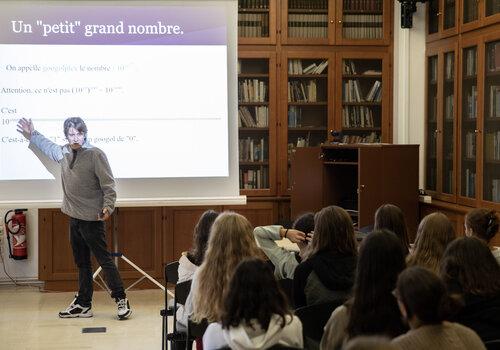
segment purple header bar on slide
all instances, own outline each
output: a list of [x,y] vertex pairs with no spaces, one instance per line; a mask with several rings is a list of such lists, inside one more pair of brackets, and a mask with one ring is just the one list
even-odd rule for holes
[[128,3],[124,2],[114,5],[103,5],[98,2],[79,4],[75,1],[66,5],[59,3],[48,4],[0,2],[0,44],[43,44],[66,45],[227,45],[226,8],[219,2],[217,6],[209,2],[204,6],[188,6]]

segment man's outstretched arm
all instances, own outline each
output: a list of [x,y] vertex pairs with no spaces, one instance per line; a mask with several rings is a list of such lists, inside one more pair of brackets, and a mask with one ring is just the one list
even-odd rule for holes
[[63,151],[61,146],[53,142],[35,130],[33,123],[31,119],[22,118],[18,122],[17,127],[17,131],[30,141],[29,148],[36,147],[41,151],[48,157],[54,161],[60,162],[63,157]]

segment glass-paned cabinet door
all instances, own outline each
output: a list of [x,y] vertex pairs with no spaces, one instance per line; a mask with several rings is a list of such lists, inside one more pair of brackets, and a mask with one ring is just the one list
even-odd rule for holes
[[495,15],[500,13],[500,1],[498,0],[485,0],[485,16],[487,17]]
[[288,189],[290,182],[290,162],[293,153],[297,147],[309,147],[318,146],[326,141],[328,137],[328,72],[329,58],[288,58],[287,91],[287,99],[288,123],[287,133]]
[[271,0],[238,0],[238,32],[239,42],[244,44],[261,43],[275,43],[275,18],[276,16],[275,1]]
[[286,5],[286,23],[287,33],[286,42],[291,43],[311,44],[328,43],[329,13],[329,0],[283,0]]
[[382,119],[382,98],[383,94],[382,83],[382,59],[359,59],[343,58],[342,63],[342,143],[373,143],[381,141]]
[[485,61],[484,102],[484,133],[483,156],[484,160],[483,169],[483,199],[487,201],[500,202],[500,41],[486,43],[485,52]]
[[437,33],[439,29],[439,0],[430,0],[427,5],[428,15],[428,19],[427,23],[428,27],[427,30],[427,34],[430,35]]
[[343,0],[339,2],[342,4],[341,18],[338,22],[340,25],[342,41],[358,41],[363,40],[376,41],[384,39],[384,0],[367,0],[361,1]]
[[240,189],[249,190],[261,190],[270,188],[270,176],[269,172],[270,168],[269,155],[270,155],[269,120],[269,84],[270,80],[269,69],[269,58],[240,58],[238,62],[238,106],[239,144],[239,167]]
[[426,131],[427,135],[426,154],[426,189],[433,191],[437,191],[437,144],[438,128],[437,117],[438,111],[437,103],[438,97],[437,93],[438,55],[427,57],[427,64],[428,70],[427,75],[427,124]]
[[455,52],[444,52],[443,85],[442,95],[443,121],[442,132],[443,136],[442,149],[442,192],[448,194],[454,194],[454,136],[455,114]]
[[479,1],[475,0],[461,0],[463,1],[462,6],[462,23],[465,24],[473,22],[478,20],[479,18]]
[[444,5],[443,14],[444,14],[443,21],[443,30],[447,30],[455,27],[456,25],[455,21],[457,8],[455,0],[442,0],[444,1]]
[[468,198],[475,198],[476,180],[476,145],[478,106],[477,63],[477,46],[462,49],[462,69],[461,100],[462,104],[461,109],[461,156],[460,161],[461,165],[460,176],[460,196]]

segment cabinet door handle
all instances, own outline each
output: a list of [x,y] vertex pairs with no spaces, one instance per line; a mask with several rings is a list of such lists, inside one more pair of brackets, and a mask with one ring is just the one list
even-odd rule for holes
[[342,20],[338,20],[339,25],[341,22],[342,24]]
[[477,133],[481,133],[481,130],[480,129],[476,129],[475,128],[474,133],[479,134]]
[[436,16],[440,16],[443,14],[441,12],[437,12],[436,15]]
[[334,20],[330,20],[330,23],[333,24],[334,22]]

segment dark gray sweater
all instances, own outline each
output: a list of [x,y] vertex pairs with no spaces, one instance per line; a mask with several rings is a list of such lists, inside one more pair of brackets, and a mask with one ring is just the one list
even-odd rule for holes
[[57,144],[48,139],[38,132],[34,131],[31,136],[29,149],[37,148],[54,161],[60,163],[61,167],[61,177],[63,192],[64,193],[61,211],[73,218],[89,221],[96,221],[98,218],[98,213],[105,207],[111,215],[114,209],[116,198],[115,183],[113,175],[106,156],[103,151],[98,148],[91,146],[87,141],[75,154],[68,144],[62,146]]

